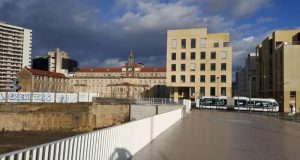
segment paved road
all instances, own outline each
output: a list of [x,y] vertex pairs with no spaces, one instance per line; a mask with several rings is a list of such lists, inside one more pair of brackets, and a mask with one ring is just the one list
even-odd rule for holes
[[185,118],[176,123],[158,137],[150,144],[134,155],[133,160],[189,160],[234,160],[300,160],[300,126],[296,123],[278,120],[262,116],[254,115],[250,116],[245,113],[222,112],[214,111],[194,110],[189,118]]

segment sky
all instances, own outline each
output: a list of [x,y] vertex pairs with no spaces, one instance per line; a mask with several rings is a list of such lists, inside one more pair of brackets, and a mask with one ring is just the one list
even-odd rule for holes
[[299,10],[300,1],[294,0],[289,0],[285,1],[281,0],[0,0],[0,20],[11,24],[31,29],[33,29],[32,56],[46,56],[48,52],[59,48],[67,53],[74,59],[78,60],[81,68],[88,67],[118,67],[126,63],[130,50],[133,49],[135,55],[136,61],[144,64],[149,67],[164,67],[166,60],[166,30],[171,29],[196,28],[207,27],[209,33],[222,32],[229,32],[231,37],[231,41],[233,48],[233,70],[236,71],[237,66],[243,66],[245,57],[251,52],[255,52],[255,47],[274,30],[285,29],[293,29],[300,28]]

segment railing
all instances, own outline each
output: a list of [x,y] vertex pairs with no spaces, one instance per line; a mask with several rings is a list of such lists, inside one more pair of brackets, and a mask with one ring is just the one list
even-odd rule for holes
[[93,160],[100,159],[98,160],[111,159],[128,159],[176,122],[182,118],[182,110],[178,109],[173,111],[147,118],[104,129],[102,129],[88,133],[72,137],[25,149],[1,155],[0,156],[0,160]]
[[175,103],[172,98],[138,98],[140,99],[136,99],[135,102],[137,104],[173,104]]

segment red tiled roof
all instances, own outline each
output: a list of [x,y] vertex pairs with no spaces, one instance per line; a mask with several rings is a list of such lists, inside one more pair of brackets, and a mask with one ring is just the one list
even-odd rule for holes
[[25,68],[34,75],[46,76],[50,77],[61,78],[66,78],[64,74],[52,72],[41,70],[35,69]]
[[83,68],[78,71],[76,72],[120,72],[123,70],[120,68]]
[[166,68],[143,68],[139,71],[142,72],[166,72]]

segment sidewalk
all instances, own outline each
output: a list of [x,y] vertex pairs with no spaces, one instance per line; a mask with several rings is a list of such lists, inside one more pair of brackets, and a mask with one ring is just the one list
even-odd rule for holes
[[250,117],[245,113],[193,110],[191,115],[189,118],[185,118],[179,121],[158,137],[150,144],[134,155],[133,159],[136,160],[205,160],[207,159],[212,160],[286,160],[300,159],[300,126],[296,123],[278,120],[274,118],[268,118],[263,116],[253,115]]

